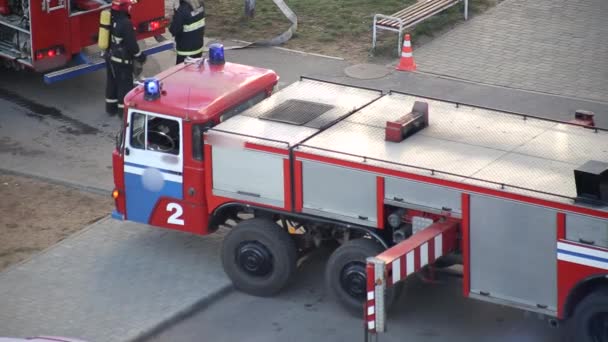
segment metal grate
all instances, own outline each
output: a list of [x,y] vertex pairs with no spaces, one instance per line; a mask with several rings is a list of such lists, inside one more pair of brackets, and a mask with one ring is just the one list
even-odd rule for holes
[[261,116],[260,119],[270,120],[295,125],[303,125],[315,119],[334,108],[335,106],[302,100],[290,99],[273,108]]

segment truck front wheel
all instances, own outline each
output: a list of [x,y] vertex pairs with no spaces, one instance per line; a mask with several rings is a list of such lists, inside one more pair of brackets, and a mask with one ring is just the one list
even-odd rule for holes
[[586,296],[577,306],[573,316],[570,328],[570,336],[573,341],[582,342],[608,342],[608,290],[603,289],[592,293]]
[[[361,315],[364,302],[367,296],[366,279],[366,261],[367,257],[375,256],[381,253],[385,249],[379,243],[373,240],[364,238],[359,238],[345,243],[336,249],[329,259],[326,267],[325,278],[326,286],[330,292],[344,308],[356,315]],[[401,289],[401,285],[397,283],[397,286],[390,288],[386,291],[386,295],[385,300],[388,308],[396,299]]]
[[297,256],[295,244],[287,232],[275,223],[267,219],[255,218],[240,222],[228,233],[223,242],[221,254],[224,270],[237,289],[249,294],[259,296],[269,296],[278,292],[288,284],[295,272],[296,268]]

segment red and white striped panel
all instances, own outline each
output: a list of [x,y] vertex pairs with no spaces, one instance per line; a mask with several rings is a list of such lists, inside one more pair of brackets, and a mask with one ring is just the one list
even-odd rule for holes
[[375,266],[371,263],[367,263],[366,267],[367,283],[367,297],[365,307],[365,319],[367,331],[371,333],[376,333],[375,314]]
[[387,285],[393,285],[419,270],[430,263],[432,263],[437,259],[445,254],[443,247],[443,234],[439,234],[429,241],[416,248],[415,248],[406,254],[396,259],[387,266],[389,273],[393,275]]
[[427,228],[420,231],[404,241],[381,254],[377,258],[384,260],[386,264],[386,272],[390,275],[386,282],[387,288],[406,278],[412,274],[419,271],[425,266],[431,264],[444,255],[456,250],[457,246],[457,230],[459,226],[459,221],[449,221],[447,222],[438,222],[433,224]]

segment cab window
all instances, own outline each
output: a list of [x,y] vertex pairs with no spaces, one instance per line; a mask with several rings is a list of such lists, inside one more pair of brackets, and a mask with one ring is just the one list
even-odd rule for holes
[[260,102],[267,96],[265,91],[262,91],[245,101],[225,111],[220,117],[220,122],[226,121],[228,119],[242,112]]
[[152,115],[134,112],[131,119],[131,136],[130,143],[131,147],[153,151],[178,155],[180,150],[179,122],[175,120],[159,117]]
[[[262,91],[248,99],[225,111],[221,114],[219,122],[222,122],[244,111],[265,99],[267,95],[265,91]],[[203,143],[202,138],[203,132],[212,127],[214,125],[210,122],[203,124],[199,124],[193,125],[192,134],[193,135],[192,139],[193,143],[192,156],[194,160],[203,160]]]

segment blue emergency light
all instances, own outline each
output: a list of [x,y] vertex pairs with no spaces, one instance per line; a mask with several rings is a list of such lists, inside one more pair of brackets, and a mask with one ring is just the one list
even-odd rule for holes
[[223,44],[218,43],[214,43],[209,45],[209,63],[213,65],[220,65],[225,63],[224,51],[224,47]]
[[149,78],[144,81],[144,99],[147,101],[152,101],[159,98],[161,93],[159,80],[158,80],[154,78]]

